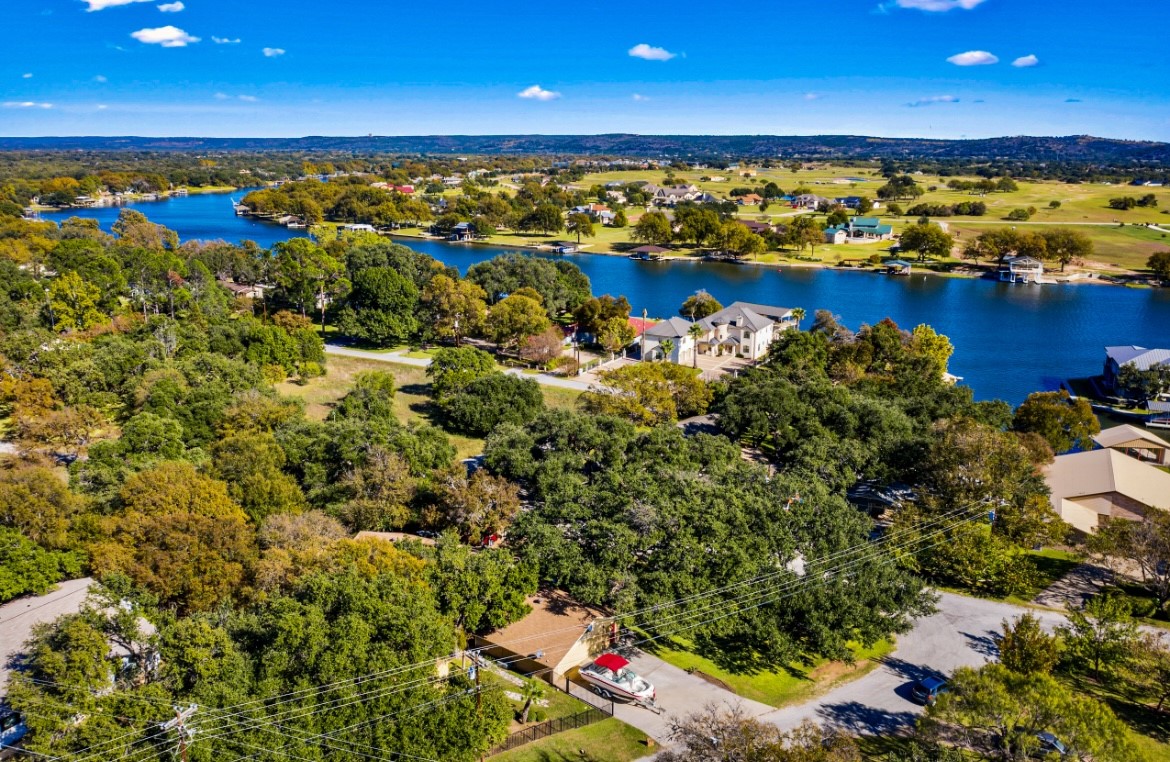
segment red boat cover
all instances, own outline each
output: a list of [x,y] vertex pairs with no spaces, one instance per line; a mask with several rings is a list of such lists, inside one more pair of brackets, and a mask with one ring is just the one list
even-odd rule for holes
[[623,668],[629,664],[628,660],[615,653],[604,653],[595,660],[595,664],[610,670],[616,672]]

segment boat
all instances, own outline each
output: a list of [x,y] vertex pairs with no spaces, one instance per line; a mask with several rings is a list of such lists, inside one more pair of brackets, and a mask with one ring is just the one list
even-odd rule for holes
[[606,698],[618,698],[641,702],[653,702],[656,696],[656,690],[650,682],[640,677],[628,668],[629,662],[624,657],[612,652],[606,652],[599,656],[592,662],[579,670],[580,676],[594,687],[597,693]]

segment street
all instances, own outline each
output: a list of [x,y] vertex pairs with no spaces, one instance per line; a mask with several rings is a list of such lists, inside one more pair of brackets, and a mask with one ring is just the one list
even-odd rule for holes
[[[424,368],[431,364],[429,359],[406,357],[403,351],[380,353],[354,349],[333,344],[325,344],[326,354],[367,360],[405,365]],[[573,390],[584,391],[590,388],[590,384],[571,379],[558,377],[543,373],[527,374],[518,368],[512,368],[503,372],[512,375],[532,379],[543,385]]]
[[4,696],[12,660],[20,653],[23,646],[30,636],[35,625],[52,621],[65,614],[77,612],[85,598],[85,594],[93,580],[88,577],[60,583],[55,590],[43,596],[19,598],[0,606],[0,696]]
[[746,714],[789,731],[807,720],[858,734],[888,734],[912,724],[924,708],[909,699],[909,686],[913,681],[931,674],[947,675],[959,666],[978,666],[996,657],[996,636],[1001,630],[1001,623],[1031,610],[1049,630],[1064,622],[1062,614],[957,595],[941,593],[937,613],[918,621],[912,631],[900,637],[894,651],[878,668],[811,701],[778,709],[739,697],[648,654],[641,654],[630,660],[633,669],[656,685],[658,705],[665,711],[660,715],[636,706],[617,704],[614,716],[652,736],[660,744],[668,744],[671,720],[702,710],[709,705],[739,705]]

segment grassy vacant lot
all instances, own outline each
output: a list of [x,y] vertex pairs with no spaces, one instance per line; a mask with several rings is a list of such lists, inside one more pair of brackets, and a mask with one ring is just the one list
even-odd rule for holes
[[[310,380],[303,385],[287,382],[276,385],[282,395],[304,399],[306,406],[306,415],[313,420],[324,420],[337,401],[347,393],[352,386],[354,376],[361,371],[376,370],[390,373],[396,378],[395,412],[399,421],[405,424],[415,421],[424,421],[438,425],[439,421],[430,399],[430,382],[423,368],[379,361],[337,356],[330,356],[327,361],[327,375]],[[551,408],[566,409],[575,407],[579,392],[572,390],[542,386],[546,404]],[[482,453],[484,440],[451,433],[451,439],[457,450],[459,459]]]
[[651,753],[645,742],[645,734],[617,719],[610,718],[586,727],[558,734],[492,757],[493,762],[559,762],[571,760],[575,762],[629,762]]
[[852,665],[842,662],[820,660],[810,666],[793,664],[780,669],[731,669],[701,655],[694,644],[682,638],[673,638],[657,642],[656,646],[647,647],[657,656],[681,669],[692,670],[721,683],[738,695],[777,707],[809,700],[828,691],[839,684],[860,678],[876,667],[879,660],[890,653],[894,647],[891,641],[882,641],[868,649],[858,646],[853,649],[855,661]]

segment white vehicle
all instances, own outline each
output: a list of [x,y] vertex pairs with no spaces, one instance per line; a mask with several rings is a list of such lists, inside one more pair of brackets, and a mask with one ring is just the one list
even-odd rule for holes
[[616,653],[608,652],[599,656],[590,664],[579,670],[580,676],[592,685],[602,697],[624,699],[639,702],[653,702],[656,696],[656,690],[651,683],[640,677],[628,668],[629,662]]

